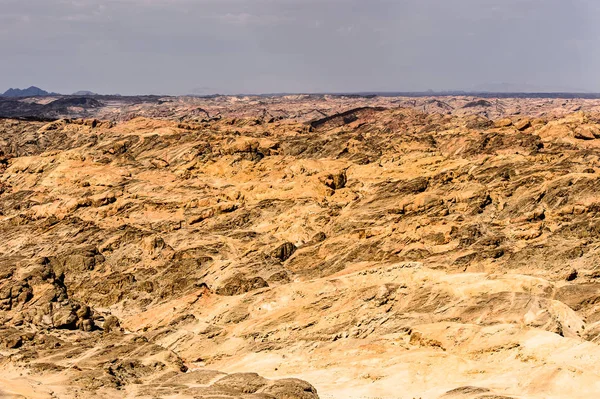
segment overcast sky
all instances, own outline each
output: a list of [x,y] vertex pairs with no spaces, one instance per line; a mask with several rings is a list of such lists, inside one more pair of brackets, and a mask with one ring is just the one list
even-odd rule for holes
[[600,1],[596,0],[0,0],[0,92],[12,87],[38,86],[46,90],[69,93],[79,90],[89,90],[101,93],[146,94],[391,91],[507,89],[527,91],[545,90],[600,91]]

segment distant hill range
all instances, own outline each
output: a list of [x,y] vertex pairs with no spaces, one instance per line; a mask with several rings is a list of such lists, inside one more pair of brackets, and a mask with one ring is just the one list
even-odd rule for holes
[[29,97],[40,96],[57,95],[57,93],[51,93],[34,86],[30,87],[26,89],[11,88],[1,95],[4,97]]
[[84,90],[82,91],[78,91],[72,94],[72,95],[77,96],[95,96],[99,94],[90,91],[86,91]]

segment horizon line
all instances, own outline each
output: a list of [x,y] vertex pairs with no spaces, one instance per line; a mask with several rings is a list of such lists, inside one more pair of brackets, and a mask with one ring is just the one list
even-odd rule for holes
[[[215,92],[216,93],[198,94],[193,93],[183,94],[130,94],[122,95],[117,93],[109,94],[94,93],[92,94],[65,94],[53,92],[49,92],[45,95],[25,96],[21,97],[15,96],[5,96],[0,93],[0,98],[8,99],[13,98],[52,97],[60,96],[67,97],[183,97],[209,98],[214,97],[277,97],[295,95],[322,96],[328,95],[335,96],[383,97],[427,97],[468,96],[473,96],[493,98],[497,97],[502,98],[524,98],[528,96],[534,96],[540,98],[548,97],[553,98],[565,98],[600,99],[600,92],[560,91],[500,91],[458,90],[442,90],[438,91],[430,90],[424,91],[350,91],[346,92],[342,91],[320,92],[276,92],[254,93],[236,93],[226,94]],[[11,89],[7,90],[26,90],[28,89]],[[37,87],[32,86],[28,88]]]

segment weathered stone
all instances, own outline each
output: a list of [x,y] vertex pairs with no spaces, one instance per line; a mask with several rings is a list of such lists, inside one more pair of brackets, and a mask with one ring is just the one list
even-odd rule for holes
[[248,292],[267,287],[269,286],[267,282],[261,277],[252,277],[248,278],[242,274],[238,274],[225,280],[222,285],[217,288],[216,293],[219,295],[232,296],[236,295],[240,295]]
[[286,242],[277,247],[272,253],[272,256],[278,259],[283,262],[290,258],[296,251],[297,247],[293,244],[289,242]]

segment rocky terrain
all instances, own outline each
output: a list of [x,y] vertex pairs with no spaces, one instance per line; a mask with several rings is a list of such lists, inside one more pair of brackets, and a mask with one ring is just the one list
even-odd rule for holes
[[223,118],[236,118],[257,119],[265,122],[285,120],[299,122],[310,122],[358,108],[368,107],[379,108],[411,108],[423,113],[462,116],[478,115],[491,119],[523,115],[548,118],[563,116],[580,111],[591,113],[600,112],[600,100],[597,95],[590,95],[591,99],[563,98],[555,96],[530,98],[455,96],[428,97],[416,95],[410,96],[397,96],[323,95],[314,94],[273,96],[226,96],[192,97],[128,96],[91,95],[81,95],[51,95],[21,98],[0,97],[0,118],[17,118],[23,120],[51,121],[63,118],[95,119],[122,122],[138,117],[145,117],[154,119],[203,123],[217,121]]
[[600,374],[595,368],[600,359],[600,247],[597,238],[600,233],[600,101],[571,99],[407,98],[308,96],[246,97],[113,99],[93,97],[94,103],[63,104],[42,119],[38,109],[66,99],[20,100],[16,107],[36,104],[17,119],[0,119],[0,377],[0,398],[215,398],[340,399],[379,398],[510,399],[592,398],[600,396]]

